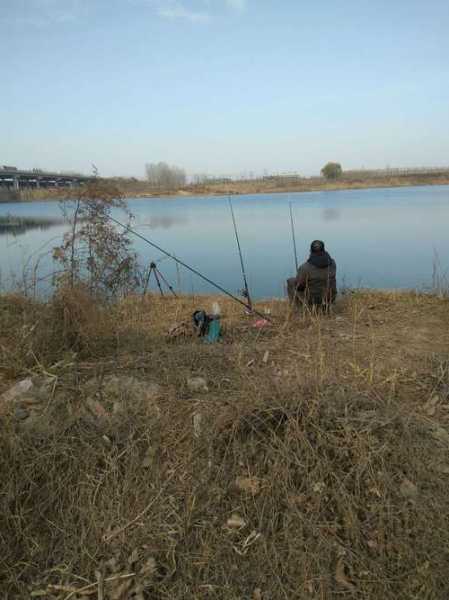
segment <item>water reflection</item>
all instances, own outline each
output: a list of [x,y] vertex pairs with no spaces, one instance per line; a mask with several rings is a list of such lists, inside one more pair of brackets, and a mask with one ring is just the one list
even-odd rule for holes
[[145,221],[141,223],[137,223],[139,228],[160,229],[166,230],[171,228],[175,226],[184,225],[188,224],[188,219],[184,217],[176,216],[159,216],[155,217],[150,217],[150,219]]
[[10,215],[5,216],[0,216],[0,236],[11,235],[15,237],[18,236],[23,235],[29,231],[36,230],[44,231],[64,222],[63,219],[53,218],[21,217]]
[[338,208],[328,207],[323,210],[322,215],[322,219],[327,222],[332,221],[337,221],[341,216],[341,212]]

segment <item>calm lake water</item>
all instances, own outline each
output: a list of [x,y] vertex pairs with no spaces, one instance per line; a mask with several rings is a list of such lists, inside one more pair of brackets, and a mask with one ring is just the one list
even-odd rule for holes
[[[307,258],[309,242],[316,238],[325,240],[329,252],[337,261],[339,286],[387,288],[429,288],[432,283],[432,272],[435,256],[439,257],[441,274],[449,271],[449,186],[417,187],[264,195],[232,197],[251,292],[256,297],[281,296],[284,292],[284,280],[295,272],[289,216],[289,199],[293,205],[299,262]],[[172,198],[128,200],[129,207],[135,216],[135,228],[141,233],[233,292],[242,288],[242,279],[229,206],[226,197],[205,198],[176,197]],[[60,224],[44,229],[35,228],[15,234],[0,230],[0,285],[2,290],[11,289],[22,281],[24,271],[30,272],[36,267],[41,278],[52,272],[51,249],[61,241],[66,226]],[[171,260],[165,259],[158,264],[162,273],[177,290],[179,285],[184,292],[214,292],[213,288],[184,269],[177,270]],[[28,204],[22,203],[0,204],[0,215],[54,218],[60,216],[59,205],[53,202]],[[162,257],[159,253],[137,238],[134,245],[143,264]],[[44,292],[47,284],[45,280],[40,283],[40,291]]]

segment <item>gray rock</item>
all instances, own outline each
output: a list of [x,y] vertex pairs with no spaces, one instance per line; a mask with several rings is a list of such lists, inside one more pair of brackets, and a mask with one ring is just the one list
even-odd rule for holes
[[28,409],[34,411],[41,411],[48,401],[53,391],[56,378],[35,376],[37,377],[25,379],[17,383],[0,397],[0,412],[7,412],[17,406],[15,414],[16,418],[26,418],[17,416],[20,414],[24,415]]
[[126,410],[128,406],[143,403],[156,417],[160,417],[160,412],[156,402],[162,395],[163,388],[158,384],[138,379],[132,376],[120,376],[112,375],[107,377],[102,381],[93,379],[89,380],[84,386],[84,391],[88,397],[88,401],[106,403],[105,408],[108,406],[112,407],[112,413],[117,414]]
[[22,407],[18,406],[15,409],[14,413],[14,417],[18,420],[24,420],[28,418],[29,416],[29,411]]
[[105,378],[103,385],[103,394],[111,399],[120,400],[120,399],[153,401],[158,399],[161,395],[162,390],[161,386],[155,383],[141,380],[131,376],[112,376]]
[[402,482],[400,488],[400,492],[403,497],[412,499],[416,497],[418,493],[418,489],[416,485],[408,479],[406,477]]
[[433,429],[432,434],[433,438],[438,441],[445,443],[449,443],[449,432],[445,429],[442,427],[438,426]]
[[201,377],[190,377],[187,381],[187,386],[189,390],[190,391],[195,393],[200,392],[208,392],[209,390],[207,383],[205,379]]
[[17,383],[12,387],[0,396],[0,403],[4,402],[6,403],[13,402],[19,399],[30,391],[33,387],[33,383],[31,378],[27,378]]
[[194,436],[198,439],[201,435],[202,429],[202,425],[203,417],[202,413],[198,411],[194,413],[193,418],[193,428]]

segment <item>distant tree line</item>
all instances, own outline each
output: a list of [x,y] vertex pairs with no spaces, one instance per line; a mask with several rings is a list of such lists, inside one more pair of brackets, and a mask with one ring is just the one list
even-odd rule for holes
[[[146,178],[152,188],[160,190],[175,190],[185,186],[187,182],[187,178],[185,170],[175,165],[170,165],[165,162],[160,162],[156,163],[149,163],[145,165]],[[321,175],[329,180],[334,180],[339,178],[344,174],[340,163],[334,162],[328,162],[321,170]],[[192,183],[195,185],[232,182],[232,178],[226,178],[212,177],[205,174],[197,174],[192,177]],[[286,183],[289,180],[296,180],[301,178],[299,174],[293,174],[289,173],[282,176]],[[264,176],[263,179],[279,179],[281,176]]]
[[160,162],[158,163],[149,163],[145,165],[146,176],[148,181],[152,187],[159,189],[176,189],[186,185],[186,173],[182,168],[168,164],[164,162]]

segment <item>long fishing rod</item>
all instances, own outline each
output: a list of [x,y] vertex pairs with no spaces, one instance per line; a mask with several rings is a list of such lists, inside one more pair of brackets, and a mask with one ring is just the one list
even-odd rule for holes
[[238,249],[240,260],[241,268],[244,284],[243,296],[247,299],[248,303],[248,308],[251,312],[253,310],[251,297],[250,295],[245,269],[238,233],[232,202],[229,195],[228,200],[233,222],[234,231]]
[[290,200],[289,202],[290,218],[293,246],[296,271],[298,271],[298,260],[297,253],[296,240],[294,224],[292,208],[292,204]]
[[224,294],[253,312],[256,315],[267,321],[273,321],[270,317],[261,313],[254,309],[237,297],[235,296],[224,288],[207,277],[172,254],[162,248],[129,226],[122,223],[110,215],[109,219],[127,231],[138,237],[163,254],[199,277],[220,291]]

